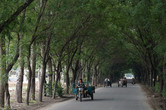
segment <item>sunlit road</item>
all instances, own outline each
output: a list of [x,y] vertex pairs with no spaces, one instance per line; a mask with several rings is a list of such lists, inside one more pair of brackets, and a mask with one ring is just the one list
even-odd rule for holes
[[77,101],[73,99],[68,101],[63,102],[54,104],[41,109],[39,110],[152,110],[145,100],[147,100],[139,85],[134,85],[128,84],[128,87],[119,87],[119,89],[115,83],[112,88],[108,87],[108,88],[98,88],[94,96],[94,101],[90,100],[90,98],[85,99],[84,98],[82,102]]

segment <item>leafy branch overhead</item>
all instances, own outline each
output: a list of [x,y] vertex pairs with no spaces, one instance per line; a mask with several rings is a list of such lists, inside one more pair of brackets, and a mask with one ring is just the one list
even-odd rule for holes
[[[26,92],[26,104],[29,105],[30,99],[36,100],[37,97],[39,102],[43,101],[45,96],[55,99],[58,94],[62,97],[64,90],[66,94],[71,93],[71,87],[72,83],[77,82],[81,78],[94,85],[102,84],[104,77],[111,77],[112,81],[116,81],[127,72],[133,73],[138,81],[147,85],[154,90],[158,91],[161,96],[166,97],[166,80],[164,76],[166,75],[166,32],[165,34],[166,27],[165,0],[2,0],[0,6],[0,71],[0,109],[7,105],[10,107],[10,97],[11,97],[9,89],[11,85],[8,82],[8,78],[14,75],[12,71],[16,71],[17,78],[16,91],[16,99],[18,103],[22,103],[24,92]],[[27,77],[27,90],[23,91],[23,77]],[[39,90],[35,86],[37,82],[35,78],[39,79]],[[37,96],[36,91],[39,92],[39,96]],[[157,88],[158,84],[161,86]],[[65,87],[63,90],[62,85]]]

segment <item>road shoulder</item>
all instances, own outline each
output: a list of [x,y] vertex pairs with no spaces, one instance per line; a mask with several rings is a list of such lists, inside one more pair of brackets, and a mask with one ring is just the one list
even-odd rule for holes
[[164,99],[156,93],[155,93],[151,90],[146,87],[145,85],[141,84],[139,84],[141,88],[145,93],[146,96],[148,100],[147,101],[149,105],[150,105],[153,110],[166,110],[166,107]]

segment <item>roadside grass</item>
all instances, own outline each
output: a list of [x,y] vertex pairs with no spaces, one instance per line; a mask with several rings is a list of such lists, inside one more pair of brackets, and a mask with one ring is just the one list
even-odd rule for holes
[[35,104],[38,102],[35,100],[31,100],[28,102]]

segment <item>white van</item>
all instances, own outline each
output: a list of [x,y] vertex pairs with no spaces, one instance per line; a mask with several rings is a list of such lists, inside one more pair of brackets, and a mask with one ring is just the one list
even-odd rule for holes
[[127,80],[128,83],[132,83],[133,79],[134,79],[134,75],[130,73],[126,73],[125,75],[124,73],[124,76]]

